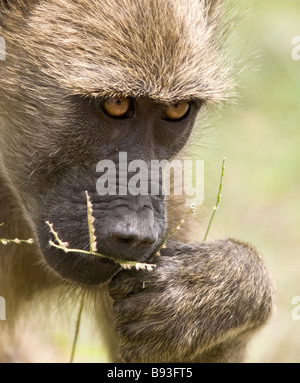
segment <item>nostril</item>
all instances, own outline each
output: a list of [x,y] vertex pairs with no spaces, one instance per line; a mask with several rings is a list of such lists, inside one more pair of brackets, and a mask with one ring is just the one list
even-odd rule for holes
[[135,242],[134,238],[118,238],[117,240],[121,243],[127,244],[129,245],[133,245],[134,241]]
[[135,246],[144,247],[148,247],[152,246],[155,241],[151,241],[150,239],[141,239],[137,237],[134,236],[130,237],[126,237],[116,236],[111,238],[114,242],[119,244],[120,245]]

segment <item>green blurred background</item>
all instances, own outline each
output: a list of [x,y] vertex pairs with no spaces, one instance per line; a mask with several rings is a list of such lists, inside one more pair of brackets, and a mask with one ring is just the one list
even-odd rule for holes
[[[215,219],[209,236],[210,240],[232,237],[251,242],[261,251],[273,273],[276,285],[276,311],[270,323],[254,337],[249,349],[247,362],[300,362],[300,321],[292,320],[292,298],[300,295],[300,208],[299,204],[300,190],[300,61],[292,60],[292,39],[296,36],[300,36],[300,0],[251,0],[242,2],[250,8],[234,31],[228,42],[233,58],[241,61],[247,67],[238,75],[240,84],[238,105],[225,108],[220,119],[203,133],[197,156],[206,160],[205,188],[206,192],[205,203],[200,213],[201,226],[204,234],[215,201],[218,188],[222,158],[227,157],[226,168],[221,205]],[[87,324],[88,318],[84,316],[75,361],[106,361],[105,352],[99,344],[98,338],[93,336],[93,331]],[[73,329],[69,318],[65,319],[69,331],[58,331],[55,337],[58,354],[67,361],[70,354]],[[76,314],[71,322],[75,325]],[[47,360],[51,359],[47,353]]]
[[300,61],[292,60],[292,39],[296,36],[300,36],[300,1],[261,0],[249,2],[251,7],[230,39],[229,46],[234,47],[233,57],[246,61],[247,68],[240,74],[240,94],[239,105],[226,110],[224,115],[217,125],[207,131],[204,150],[206,162],[206,206],[213,206],[218,188],[220,168],[223,155],[227,160],[221,206],[216,216],[209,239],[231,236],[251,242],[261,251],[273,273],[277,289],[276,298],[276,312],[271,322],[252,341],[248,354],[248,362],[300,362],[300,321],[292,320],[292,298],[300,295],[300,101]]

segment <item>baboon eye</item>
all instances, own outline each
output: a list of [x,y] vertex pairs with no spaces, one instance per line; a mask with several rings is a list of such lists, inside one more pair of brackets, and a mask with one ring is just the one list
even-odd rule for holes
[[168,106],[165,110],[163,114],[163,118],[164,120],[173,121],[178,121],[182,120],[188,116],[190,109],[190,103],[186,102],[182,102],[184,103],[179,103],[172,105]]
[[113,97],[105,100],[104,100],[103,104],[103,108],[108,115],[115,118],[130,118],[129,113],[132,109],[132,104],[131,99],[127,98],[121,98]]

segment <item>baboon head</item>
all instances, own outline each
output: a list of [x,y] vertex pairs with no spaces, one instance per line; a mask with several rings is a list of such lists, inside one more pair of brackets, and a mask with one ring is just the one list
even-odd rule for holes
[[[0,149],[1,171],[19,202],[35,233],[43,258],[49,266],[64,278],[87,284],[102,284],[119,270],[119,266],[111,261],[81,254],[68,254],[49,246],[50,233],[45,221],[50,221],[61,238],[73,248],[88,250],[89,244],[85,190],[88,191],[93,205],[98,252],[113,258],[143,262],[147,261],[162,239],[166,229],[166,208],[162,190],[156,195],[120,194],[120,187],[128,184],[128,178],[121,176],[118,165],[119,153],[126,152],[128,161],[141,160],[148,164],[153,160],[170,160],[186,145],[199,110],[205,103],[222,101],[229,93],[231,87],[218,50],[217,16],[219,12],[215,1],[201,0],[63,0],[27,1],[16,0],[11,2],[1,1],[1,34],[6,40],[6,61],[0,61]],[[97,173],[97,165],[102,159],[116,162],[117,194],[100,196],[96,188],[97,180],[106,170]],[[155,182],[161,184],[160,177]]]

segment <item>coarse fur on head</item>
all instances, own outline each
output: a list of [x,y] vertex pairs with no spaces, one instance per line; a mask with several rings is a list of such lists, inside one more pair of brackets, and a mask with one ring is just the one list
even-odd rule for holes
[[[21,56],[23,62],[21,68],[27,70],[39,64],[41,73],[34,73],[41,81],[41,85],[57,85],[68,94],[107,96],[117,95],[137,97],[148,97],[160,102],[170,102],[193,99],[199,99],[207,101],[225,101],[231,93],[233,85],[224,55],[220,53],[220,17],[223,9],[220,1],[190,0],[135,0],[113,0],[105,3],[95,0],[67,1],[53,0],[38,2],[24,21],[23,12],[17,12],[4,19],[4,36],[10,46],[7,69],[16,62],[15,55]],[[14,64],[10,69],[16,76]],[[24,72],[23,77],[31,74]],[[16,24],[19,30],[16,34]]]

